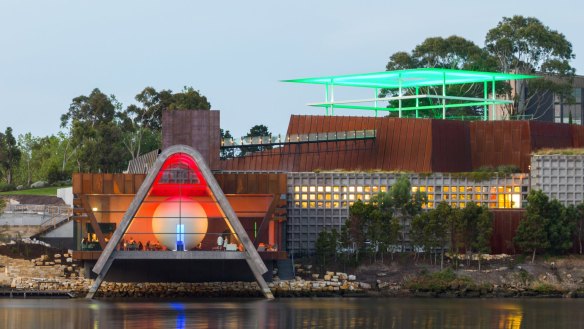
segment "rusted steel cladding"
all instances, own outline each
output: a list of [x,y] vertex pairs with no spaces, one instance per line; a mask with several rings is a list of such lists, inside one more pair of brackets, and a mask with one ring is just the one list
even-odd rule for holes
[[486,166],[515,165],[523,172],[528,172],[531,152],[541,148],[564,148],[584,146],[584,129],[573,125],[546,123],[530,121],[466,121],[396,118],[383,117],[321,116],[293,115],[290,120],[287,135],[307,134],[372,129],[376,129],[376,138],[372,140],[323,142],[299,144],[290,144],[268,151],[254,153],[249,156],[221,161],[216,169],[250,171],[259,170],[290,171],[294,172],[322,170],[375,170],[423,172],[461,172],[475,170]]
[[513,239],[516,233],[517,228],[525,212],[524,210],[499,210],[491,209],[493,216],[493,230],[491,238],[491,253],[496,254],[506,253],[507,254],[514,254],[518,251],[513,244]]

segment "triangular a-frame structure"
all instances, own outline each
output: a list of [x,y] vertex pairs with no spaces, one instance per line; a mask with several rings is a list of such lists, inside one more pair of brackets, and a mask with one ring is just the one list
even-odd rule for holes
[[[175,145],[166,149],[159,155],[96,263],[93,269],[97,276],[86,297],[91,299],[96,294],[115,259],[216,260],[245,260],[249,266],[265,297],[272,300],[273,296],[262,275],[267,269],[241,223],[230,205],[200,153],[187,145]],[[144,241],[140,241],[141,248],[136,248],[135,236],[142,240],[149,239],[144,248]]]

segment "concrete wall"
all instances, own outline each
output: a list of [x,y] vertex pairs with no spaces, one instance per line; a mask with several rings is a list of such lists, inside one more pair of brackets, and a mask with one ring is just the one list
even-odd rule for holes
[[67,187],[65,188],[61,188],[57,189],[57,197],[61,198],[66,204],[72,207],[73,207],[73,194],[72,187]]
[[37,226],[41,224],[45,220],[49,218],[47,215],[30,213],[10,213],[4,212],[0,217],[0,225],[17,226]]
[[[400,175],[395,173],[339,172],[319,173],[304,172],[300,173],[288,173],[287,184],[288,200],[286,238],[288,252],[313,252],[316,239],[321,231],[335,229],[339,231],[348,217],[351,204],[359,199],[366,201],[380,192],[388,191]],[[428,197],[426,208],[435,208],[438,203],[444,201],[456,207],[462,207],[469,202],[481,203],[492,209],[524,207],[529,187],[528,174],[516,174],[499,177],[495,175],[490,179],[482,181],[475,181],[458,174],[436,173],[434,174],[408,174],[412,187],[426,193]]]
[[541,189],[548,197],[557,199],[565,205],[580,203],[584,201],[584,155],[533,155],[531,161],[531,176],[533,189]]

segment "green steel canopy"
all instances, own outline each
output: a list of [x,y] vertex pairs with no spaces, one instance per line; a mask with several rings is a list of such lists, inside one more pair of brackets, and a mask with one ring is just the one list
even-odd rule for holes
[[[434,115],[443,119],[459,119],[460,117],[447,115],[447,109],[465,107],[483,107],[482,115],[473,118],[465,117],[461,119],[468,119],[497,120],[496,106],[514,103],[513,101],[504,99],[497,99],[495,85],[497,81],[502,81],[537,78],[538,76],[518,74],[470,71],[438,68],[422,68],[371,73],[282,80],[286,82],[325,85],[325,102],[307,104],[311,106],[325,108],[325,115],[334,115],[334,109],[368,110],[375,111],[376,116],[380,112],[396,112],[401,119],[403,111],[415,111],[415,118],[420,117],[420,111],[433,110],[441,110],[441,115]],[[334,86],[341,86],[373,89],[373,97],[364,99],[342,100],[335,99]],[[447,86],[457,84],[482,84],[483,91],[480,96],[476,95],[467,96],[447,95]],[[395,90],[388,97],[379,97],[379,89]],[[383,106],[378,102],[392,102],[387,106]],[[408,102],[413,105],[407,105],[402,102]],[[488,85],[491,89],[489,95]]]
[[505,73],[483,72],[435,68],[424,68],[420,69],[413,69],[381,72],[358,74],[331,76],[283,80],[283,82],[288,82],[342,86],[373,88],[403,88],[428,86],[486,82],[536,78],[538,76]]

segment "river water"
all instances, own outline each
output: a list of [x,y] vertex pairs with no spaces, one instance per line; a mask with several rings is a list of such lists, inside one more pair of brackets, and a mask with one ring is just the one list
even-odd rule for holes
[[454,328],[584,328],[584,300],[574,299],[450,299],[346,298],[291,298],[272,301],[249,299],[157,300],[97,300],[91,301],[79,299],[0,299],[0,328],[66,329],[71,328],[136,328],[140,329],[161,328]]

